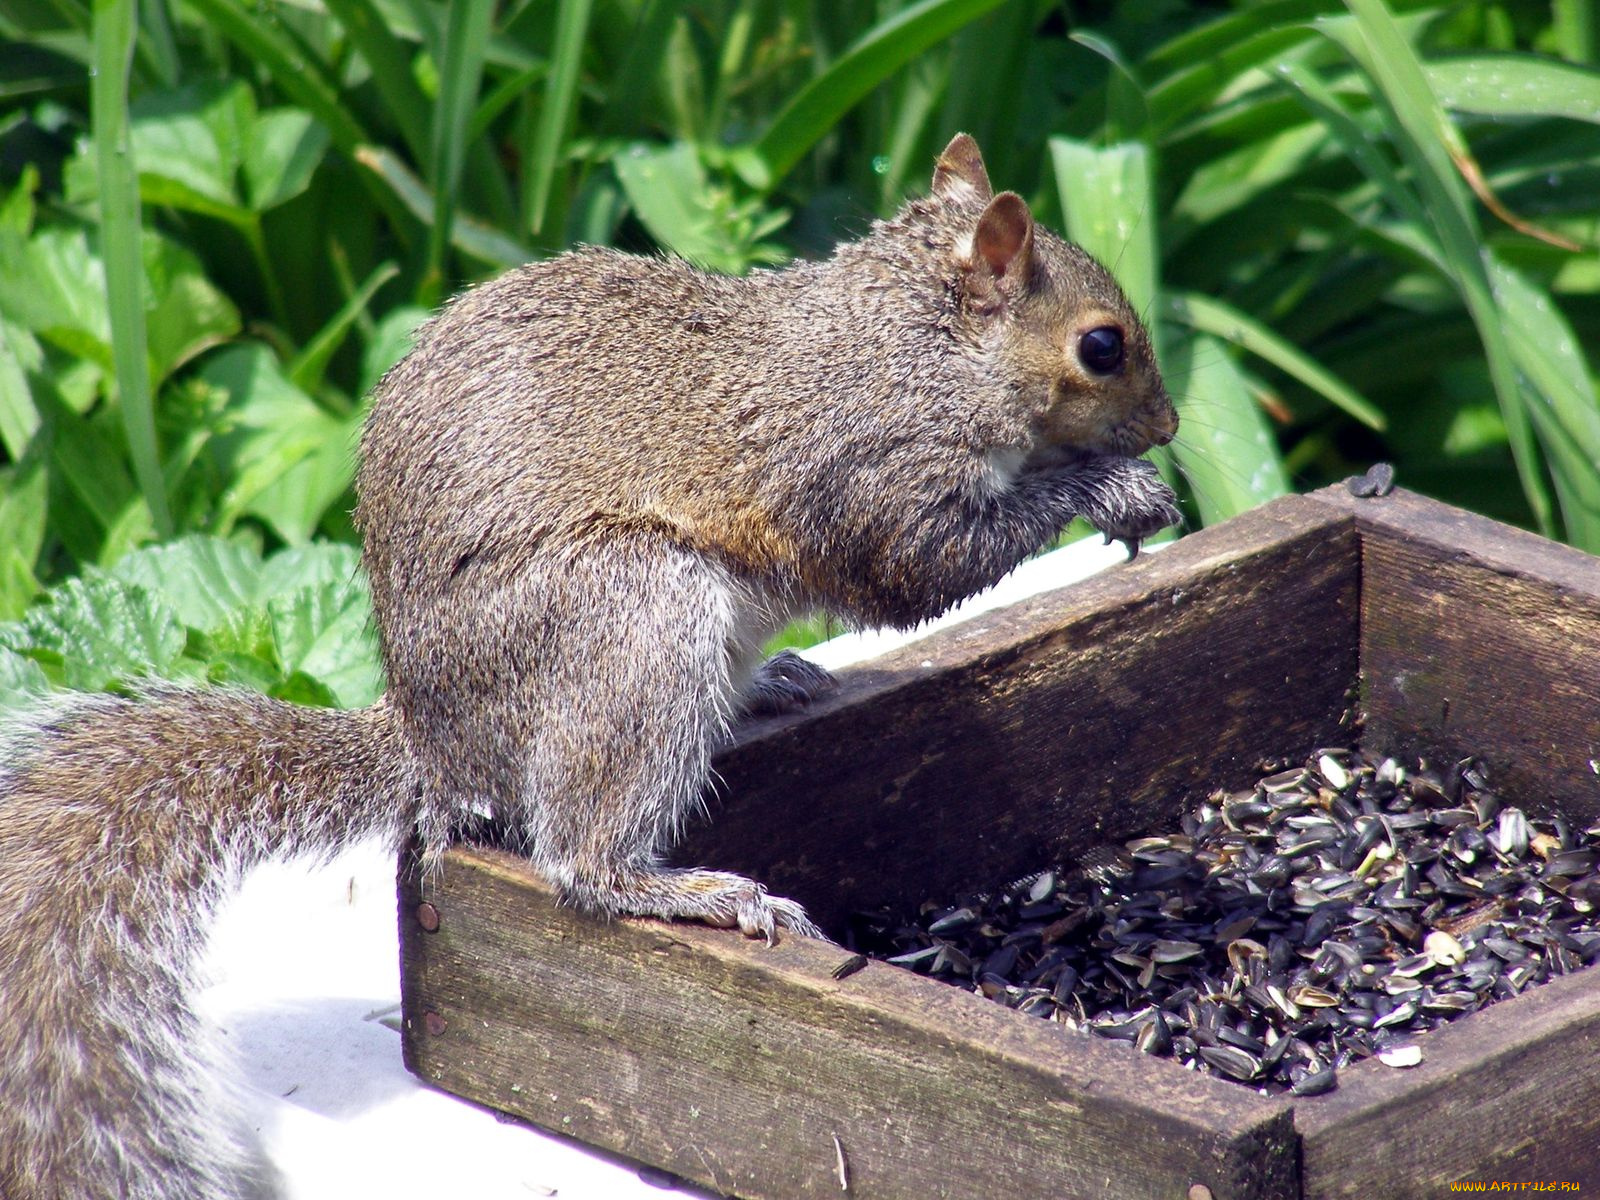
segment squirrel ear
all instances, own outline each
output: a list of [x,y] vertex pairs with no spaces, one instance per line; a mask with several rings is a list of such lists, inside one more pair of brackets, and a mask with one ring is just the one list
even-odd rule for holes
[[980,201],[988,201],[994,194],[976,141],[967,133],[958,133],[938,157],[930,191],[936,197],[949,198],[965,193]]
[[1025,201],[1014,192],[1002,192],[989,203],[979,220],[973,238],[974,266],[980,260],[996,279],[1004,279],[1009,283],[1026,280],[1031,266],[1033,242],[1033,219]]

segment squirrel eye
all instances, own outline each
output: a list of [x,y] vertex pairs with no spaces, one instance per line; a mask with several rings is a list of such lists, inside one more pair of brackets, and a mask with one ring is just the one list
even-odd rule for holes
[[1081,336],[1078,349],[1080,360],[1088,369],[1097,374],[1110,374],[1122,365],[1125,355],[1124,338],[1121,330],[1114,326],[1102,326],[1090,330]]

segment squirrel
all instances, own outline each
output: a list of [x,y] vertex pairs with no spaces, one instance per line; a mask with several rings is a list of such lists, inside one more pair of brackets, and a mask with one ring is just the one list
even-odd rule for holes
[[660,855],[701,804],[712,757],[741,713],[795,710],[833,685],[829,674],[787,651],[761,663],[762,644],[792,616],[821,608],[857,625],[911,627],[996,581],[1078,515],[1130,545],[1179,519],[1174,495],[1140,453],[1173,437],[1178,423],[1141,323],[1106,269],[1036,223],[1019,195],[993,192],[977,144],[959,134],[938,158],[930,192],[826,258],[734,279],[680,262],[589,247],[515,269],[449,302],[375,388],[361,441],[356,513],[387,681],[386,695],[364,711],[316,710],[234,691],[152,685],[134,696],[57,699],[9,729],[0,751],[0,1194],[13,1200],[107,1197],[211,1200],[274,1194],[273,1176],[233,1110],[190,1002],[208,914],[246,867],[271,856],[325,855],[374,834],[399,844],[415,828],[433,855],[473,813],[492,812],[563,899],[598,913],[698,920],[771,940],[778,929],[820,936],[800,906],[735,873],[663,866]]

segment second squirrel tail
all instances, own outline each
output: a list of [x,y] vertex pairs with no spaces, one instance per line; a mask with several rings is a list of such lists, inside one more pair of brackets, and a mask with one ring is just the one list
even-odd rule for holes
[[210,912],[247,867],[269,857],[330,854],[353,840],[378,834],[399,841],[417,815],[411,756],[388,704],[351,712],[306,708],[240,692],[161,688],[134,700],[102,696],[67,699],[11,728],[0,743],[0,1098],[0,1195],[12,1200],[117,1197],[139,1200],[263,1197],[274,1193],[270,1175],[212,1066],[208,1037],[191,1006]]

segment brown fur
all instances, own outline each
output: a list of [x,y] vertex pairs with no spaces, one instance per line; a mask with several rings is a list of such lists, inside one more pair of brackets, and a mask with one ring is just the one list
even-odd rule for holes
[[[675,262],[589,249],[515,270],[456,299],[376,389],[363,441],[358,516],[390,689],[365,713],[314,712],[237,694],[163,690],[142,701],[80,699],[16,732],[0,769],[0,1023],[0,1190],[6,1197],[245,1197],[269,1187],[196,1058],[199,1033],[187,998],[205,914],[238,868],[267,855],[329,852],[366,833],[398,838],[415,823],[434,850],[473,812],[496,812],[533,863],[572,901],[604,913],[700,919],[771,938],[778,927],[815,933],[800,907],[735,874],[661,867],[661,853],[701,800],[711,757],[742,708],[793,708],[829,685],[826,674],[789,654],[758,666],[760,644],[791,615],[821,606],[860,624],[913,625],[999,578],[1077,514],[1131,543],[1176,519],[1171,493],[1136,455],[1177,426],[1142,328],[1109,275],[1085,254],[1036,226],[1018,196],[993,196],[977,146],[959,136],[939,159],[932,192],[826,260],[730,280]],[[1079,360],[1084,332],[1118,328],[1127,352],[1114,371],[1093,371]]]

